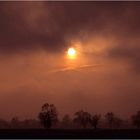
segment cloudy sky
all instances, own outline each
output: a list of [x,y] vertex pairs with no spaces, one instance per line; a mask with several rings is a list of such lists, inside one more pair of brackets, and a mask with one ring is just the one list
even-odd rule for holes
[[[140,33],[140,2],[0,2],[0,118],[4,118],[8,119],[14,116],[19,116],[19,118],[36,118],[37,114],[40,110],[42,104],[46,102],[50,103],[54,103],[58,110],[60,117],[66,113],[72,114],[77,110],[81,109],[95,113],[99,113],[103,114],[108,111],[112,111],[123,117],[128,117],[136,111],[140,109]],[[76,58],[71,59],[67,57],[67,49],[71,47],[75,48],[77,53]]]

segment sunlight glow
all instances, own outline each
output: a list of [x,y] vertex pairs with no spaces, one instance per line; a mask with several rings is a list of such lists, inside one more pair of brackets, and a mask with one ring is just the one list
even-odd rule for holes
[[67,52],[68,56],[70,59],[74,59],[76,56],[76,50],[73,48],[69,48]]

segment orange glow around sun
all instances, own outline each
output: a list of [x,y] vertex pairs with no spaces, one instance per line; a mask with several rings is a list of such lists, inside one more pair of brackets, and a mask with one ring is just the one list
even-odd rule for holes
[[73,48],[69,48],[67,52],[68,58],[73,59],[76,57],[76,50]]

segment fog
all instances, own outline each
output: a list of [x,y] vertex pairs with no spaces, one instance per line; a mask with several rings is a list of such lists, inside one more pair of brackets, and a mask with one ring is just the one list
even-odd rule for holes
[[[140,43],[139,38],[140,32],[139,27],[140,21],[139,10],[139,2],[55,2],[0,2],[0,16],[1,20],[0,25],[0,93],[0,118],[4,118],[9,119],[14,116],[18,116],[20,118],[36,118],[42,106],[45,102],[52,103],[57,107],[60,117],[67,113],[71,114],[81,109],[94,113],[99,113],[103,114],[108,111],[112,111],[122,117],[128,118],[132,114],[140,109],[139,97],[140,99],[140,72],[139,74],[140,66]],[[77,48],[77,57],[73,60],[68,59],[66,52],[70,46]]]

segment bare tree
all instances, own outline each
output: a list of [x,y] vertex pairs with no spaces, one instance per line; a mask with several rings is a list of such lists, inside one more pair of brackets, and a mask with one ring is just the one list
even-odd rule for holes
[[17,117],[13,117],[11,120],[11,124],[13,128],[18,128],[20,123],[19,118]]
[[112,128],[113,126],[114,120],[115,116],[114,118],[114,113],[112,112],[108,112],[105,116],[106,119],[108,124],[109,124],[109,127]]
[[81,125],[84,127],[82,128],[86,128],[90,120],[91,115],[89,114],[91,113],[85,112],[82,110],[75,113],[76,118],[75,116],[74,121],[76,123],[82,124]]
[[121,126],[123,121],[122,122],[122,118],[121,120],[120,118],[115,116],[113,112],[108,112],[105,116],[106,119],[108,123],[110,128],[114,128],[112,127],[119,128]]
[[101,115],[94,115],[90,117],[90,123],[96,130],[98,123],[99,125],[99,122]]
[[138,128],[140,128],[140,111],[137,112],[137,113],[131,116],[132,121],[133,125],[137,127]]
[[62,124],[65,128],[69,128],[71,126],[72,122],[72,121],[69,115],[68,114],[64,115],[64,117],[62,119]]
[[123,121],[123,120],[117,117],[114,117],[113,125],[117,128],[118,128],[122,125]]
[[45,128],[51,128],[53,123],[57,121],[57,114],[56,107],[52,104],[45,103],[42,107],[42,108],[41,112],[40,112],[38,117],[41,123],[44,127]]

